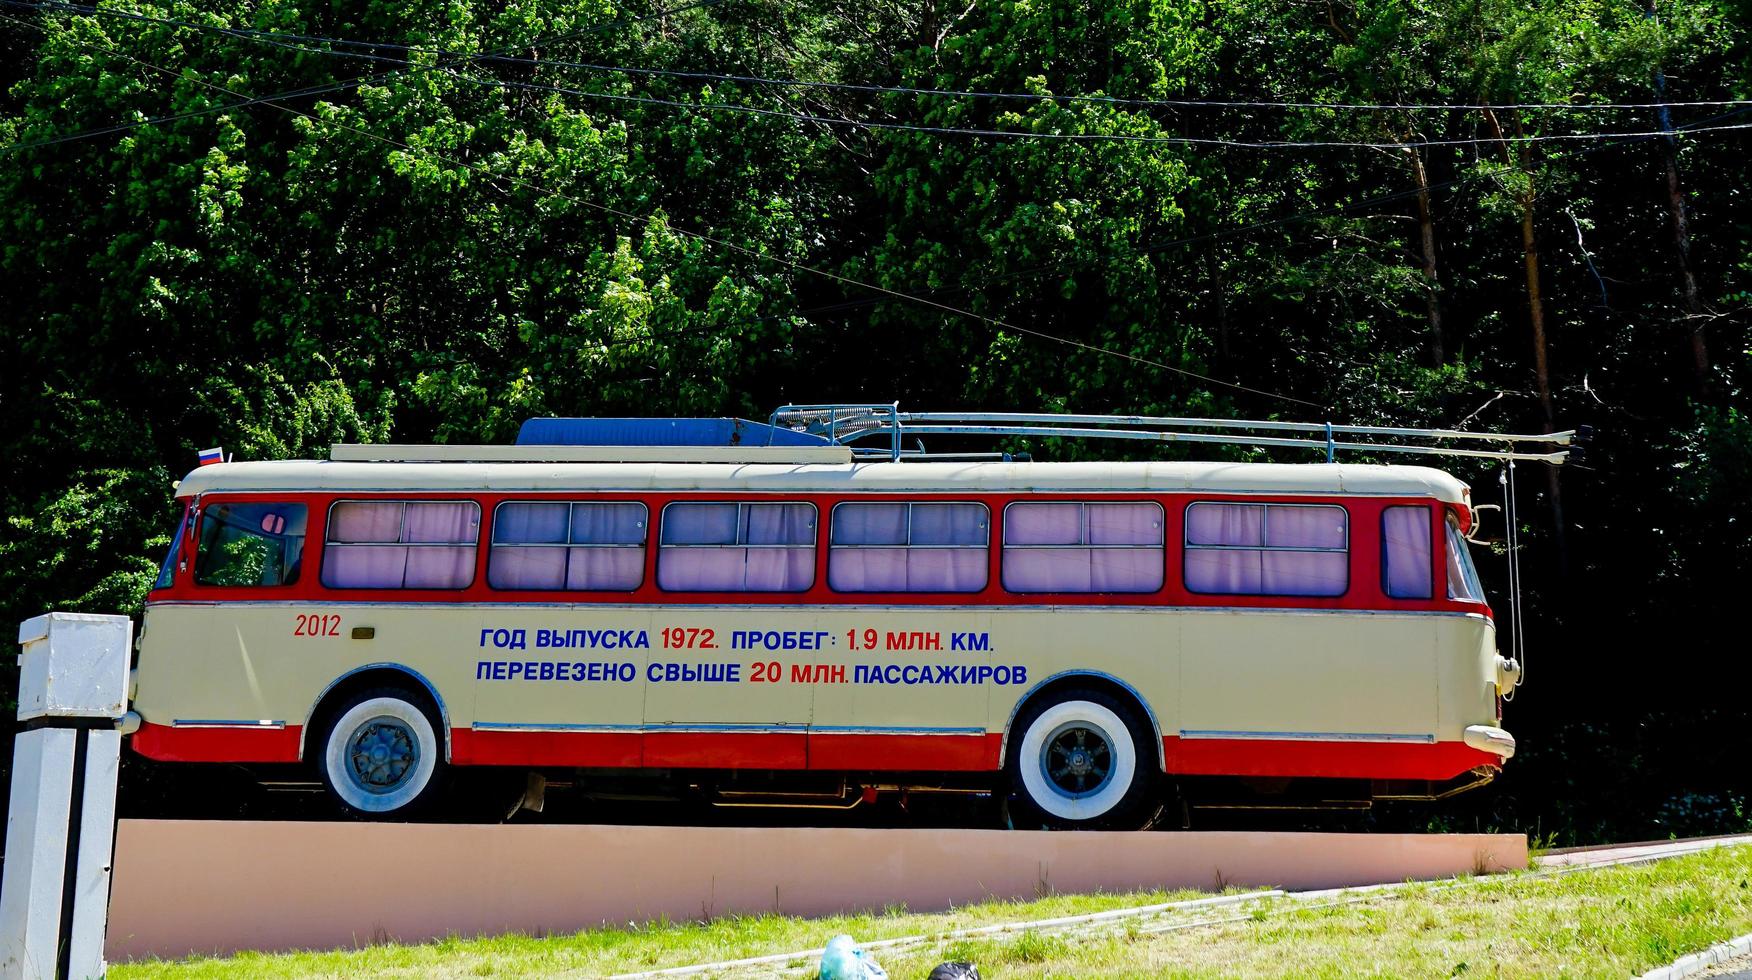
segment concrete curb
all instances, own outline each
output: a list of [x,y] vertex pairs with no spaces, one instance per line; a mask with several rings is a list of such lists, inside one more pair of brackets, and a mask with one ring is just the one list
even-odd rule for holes
[[1684,956],[1667,966],[1657,968],[1641,975],[1637,980],[1679,980],[1696,975],[1706,969],[1752,952],[1752,932],[1712,946],[1701,952]]

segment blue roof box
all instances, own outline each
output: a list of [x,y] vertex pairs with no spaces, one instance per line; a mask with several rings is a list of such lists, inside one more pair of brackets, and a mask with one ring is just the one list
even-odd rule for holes
[[516,441],[518,445],[630,446],[786,446],[819,446],[832,444],[823,437],[740,418],[530,418],[522,424]]

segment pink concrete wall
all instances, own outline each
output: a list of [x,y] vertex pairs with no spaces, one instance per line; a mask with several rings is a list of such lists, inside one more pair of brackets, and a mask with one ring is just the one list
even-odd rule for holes
[[1060,833],[978,830],[645,827],[581,825],[427,825],[123,820],[119,823],[107,952],[111,960],[233,951],[350,947],[388,939],[403,941],[512,932],[570,932],[601,923],[767,912],[816,915],[903,903],[915,911],[937,910],[989,897],[1029,898],[1044,888],[1065,892],[1243,885],[1311,889],[1527,867],[1526,839],[1521,835],[1357,835],[1260,832],[1156,833]]

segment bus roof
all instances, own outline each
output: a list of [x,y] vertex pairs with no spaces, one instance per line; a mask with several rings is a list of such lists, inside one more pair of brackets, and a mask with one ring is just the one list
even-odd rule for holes
[[1420,466],[1317,463],[1305,464],[1210,462],[884,462],[831,465],[812,464],[439,462],[421,463],[308,461],[296,460],[212,464],[195,469],[178,486],[179,497],[218,491],[414,492],[623,491],[906,492],[1136,491],[1429,497],[1463,506],[1470,505],[1468,486],[1444,471]]

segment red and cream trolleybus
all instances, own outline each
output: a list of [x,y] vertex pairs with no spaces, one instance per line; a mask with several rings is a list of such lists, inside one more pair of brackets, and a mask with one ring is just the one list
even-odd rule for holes
[[1515,749],[1499,711],[1519,669],[1502,656],[1466,542],[1476,514],[1467,485],[1435,468],[1344,463],[1040,462],[999,454],[932,455],[922,441],[1030,434],[1302,447],[1410,451],[1420,435],[1438,451],[1560,462],[1565,450],[1528,452],[1514,440],[1566,444],[1570,434],[1485,437],[1510,443],[1476,450],[1446,448],[1473,434],[1148,418],[902,413],[890,406],[823,406],[782,409],[771,421],[533,419],[509,446],[334,446],[331,459],[202,465],[179,484],[183,522],[147,604],[135,675],[136,751],[156,761],[307,764],[348,813],[405,816],[430,800],[450,766],[565,771],[579,786],[638,778],[780,795],[815,788],[850,802],[913,786],[998,793],[1021,826],[1134,827],[1145,825],[1180,784],[1229,785],[1249,794],[1313,785],[1316,796],[1432,797],[1487,780]]

